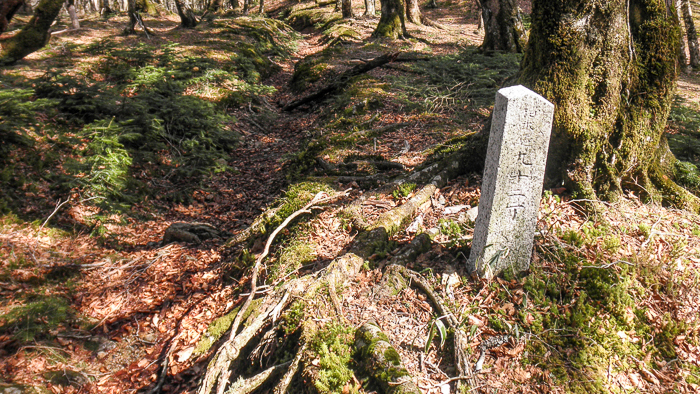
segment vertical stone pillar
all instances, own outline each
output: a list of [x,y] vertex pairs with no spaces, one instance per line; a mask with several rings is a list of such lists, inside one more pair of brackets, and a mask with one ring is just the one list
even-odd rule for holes
[[541,96],[520,85],[498,90],[493,115],[479,205],[468,268],[482,277],[492,278],[510,267],[515,273],[529,269],[538,212],[543,186],[544,174],[555,106]]

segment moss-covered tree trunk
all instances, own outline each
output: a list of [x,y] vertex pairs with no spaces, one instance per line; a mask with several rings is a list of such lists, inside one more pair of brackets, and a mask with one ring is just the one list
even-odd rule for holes
[[700,46],[692,14],[691,6],[689,0],[681,0],[681,7],[683,19],[685,23],[687,34],[687,38],[690,57],[690,65],[694,68],[700,67]]
[[187,28],[191,29],[196,27],[198,23],[196,16],[193,11],[188,4],[183,4],[181,0],[174,0],[178,14],[181,20],[180,26],[183,28]]
[[375,0],[364,0],[365,5],[365,9],[364,16],[374,16],[376,13],[375,4]]
[[673,2],[665,0],[533,0],[532,30],[518,79],[520,83],[533,89],[555,104],[555,116],[546,175],[551,182],[564,182],[578,197],[614,200],[624,189],[635,189],[655,199],[662,199],[697,212],[699,200],[672,181],[675,159],[668,149],[663,134],[675,88],[678,67],[679,23]]
[[41,48],[48,43],[50,36],[49,29],[62,7],[65,0],[41,0],[35,9],[33,16],[20,32],[0,42],[0,65],[13,63]]
[[419,25],[422,25],[421,16],[421,12],[419,7],[418,0],[406,0],[407,4],[406,13],[407,20],[412,23]]
[[511,52],[523,52],[526,41],[525,30],[523,26],[521,17],[516,0],[480,0],[484,30],[485,34],[481,49],[489,51],[494,50],[501,50]]
[[408,35],[405,24],[405,6],[403,0],[381,0],[381,15],[380,20],[375,30],[372,35],[374,37],[385,37],[393,39],[406,37]]

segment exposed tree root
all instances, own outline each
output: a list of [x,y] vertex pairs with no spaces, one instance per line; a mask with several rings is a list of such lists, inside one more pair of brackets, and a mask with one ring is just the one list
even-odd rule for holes
[[345,88],[350,82],[352,78],[365,73],[375,68],[391,62],[397,58],[400,52],[396,52],[380,56],[366,63],[358,65],[344,72],[329,85],[312,94],[290,103],[283,107],[284,111],[291,111],[302,105],[322,100],[326,98],[327,96]]
[[227,392],[227,394],[249,394],[258,388],[271,377],[285,368],[289,366],[292,362],[291,361],[282,364],[276,365],[250,378],[244,379],[240,378],[233,383]]
[[251,225],[239,233],[228,239],[223,248],[228,249],[249,241],[251,239],[262,235],[265,231],[267,223],[274,217],[279,210],[279,207],[276,208],[268,209],[264,213],[257,217]]
[[387,394],[420,394],[421,392],[406,369],[402,364],[398,353],[395,348],[391,345],[388,338],[375,323],[370,321],[365,323],[355,331],[355,347],[362,360],[360,364],[374,379]]
[[[221,394],[233,387],[230,383],[234,364],[238,361],[242,351],[254,339],[278,329],[275,324],[283,310],[291,304],[292,300],[313,297],[325,286],[330,290],[332,302],[335,290],[343,287],[358,274],[361,268],[369,258],[378,252],[386,250],[390,237],[401,229],[421,205],[429,201],[437,188],[444,186],[448,178],[456,175],[464,169],[464,162],[479,169],[483,164],[481,150],[475,152],[457,152],[436,163],[403,178],[388,183],[378,190],[389,191],[406,181],[425,185],[415,195],[402,205],[383,214],[373,223],[368,223],[361,213],[361,207],[369,193],[365,193],[346,209],[355,220],[354,226],[360,231],[351,245],[348,252],[336,258],[325,268],[320,271],[282,283],[277,289],[266,295],[255,309],[256,313],[247,318],[244,328],[239,332],[245,312],[254,296],[251,295],[239,312],[232,327],[230,337],[219,349],[210,363],[197,394]],[[460,376],[472,376],[464,350],[467,346],[466,337],[459,328],[459,324],[419,275],[399,265],[414,259],[431,244],[427,236],[421,235],[391,260],[391,267],[408,281],[416,284],[428,294],[440,314],[448,316],[447,323],[454,333],[455,343],[455,358]],[[306,347],[306,342],[315,328],[315,324],[307,320],[302,327],[302,340],[291,363],[284,363],[255,377],[240,382],[238,387],[253,387],[255,382],[267,380],[272,373],[288,367],[275,389],[275,393],[281,394],[287,390],[297,370],[302,365],[302,375],[306,384],[313,383],[319,367],[312,365],[313,356]],[[263,233],[265,225],[276,212],[268,211],[255,221],[251,227],[227,242],[226,247],[244,242],[254,235]],[[257,267],[268,251],[271,241],[279,230],[294,218],[290,217],[271,235],[264,252],[256,263]],[[292,216],[304,213],[313,205],[320,202],[317,198]],[[469,146],[479,148],[483,139],[477,135]],[[252,289],[251,294],[255,294],[257,278],[254,271],[251,283]],[[336,299],[333,303],[337,314],[342,316],[342,308]]]
[[399,274],[412,284],[414,284],[424,292],[430,300],[440,316],[445,316],[445,321],[453,333],[454,343],[454,350],[455,364],[457,368],[458,376],[465,378],[471,387],[476,387],[476,378],[473,373],[465,350],[468,346],[467,336],[461,329],[458,320],[434,292],[431,286],[418,274],[402,265],[393,264],[388,266],[386,271],[388,275]]

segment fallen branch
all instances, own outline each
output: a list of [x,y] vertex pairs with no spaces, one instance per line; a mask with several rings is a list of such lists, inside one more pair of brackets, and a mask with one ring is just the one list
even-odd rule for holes
[[344,72],[334,81],[329,85],[312,94],[290,103],[283,107],[284,111],[291,111],[302,105],[321,100],[325,98],[325,97],[345,88],[350,82],[352,78],[365,73],[373,69],[393,61],[399,56],[399,52],[395,52],[380,56],[366,63],[357,65]]

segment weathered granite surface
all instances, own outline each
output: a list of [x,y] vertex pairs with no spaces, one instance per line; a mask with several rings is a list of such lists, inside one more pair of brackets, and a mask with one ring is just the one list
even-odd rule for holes
[[544,174],[555,106],[541,96],[521,85],[500,89],[497,94],[489,140],[486,161],[471,253],[467,264],[469,269],[482,277],[492,278],[511,266],[516,273],[528,269],[532,253],[537,217],[543,186]]

